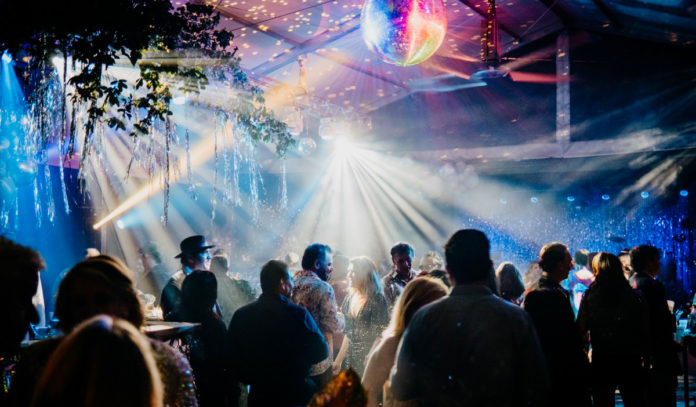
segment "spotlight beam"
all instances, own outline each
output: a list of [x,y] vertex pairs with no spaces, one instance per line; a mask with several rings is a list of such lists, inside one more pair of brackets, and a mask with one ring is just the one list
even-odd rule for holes
[[[105,224],[128,211],[162,189],[164,185],[164,177],[158,176],[129,197],[111,212],[99,221],[93,225],[93,229],[97,230]],[[214,155],[214,142],[211,136],[205,140],[201,142],[192,149],[190,155],[192,168],[200,164],[205,162]],[[186,174],[186,160],[181,160],[176,168],[170,168],[169,173],[170,179],[170,183],[176,182],[182,174]],[[233,139],[232,142],[237,142]]]

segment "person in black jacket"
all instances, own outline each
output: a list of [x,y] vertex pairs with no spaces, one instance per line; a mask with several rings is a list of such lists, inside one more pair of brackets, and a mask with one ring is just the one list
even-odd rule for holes
[[546,360],[551,381],[550,406],[590,406],[589,379],[589,363],[585,353],[582,337],[576,324],[569,293],[561,287],[560,282],[566,279],[573,266],[573,261],[566,245],[554,241],[541,248],[539,265],[543,271],[536,287],[525,296],[523,307],[531,316],[537,331]]
[[262,267],[260,278],[262,294],[256,301],[237,310],[233,316],[229,326],[227,343],[228,349],[227,365],[233,378],[250,385],[248,403],[249,407],[262,406],[274,406],[281,407],[306,405],[316,389],[309,377],[311,365],[326,359],[328,355],[328,345],[318,328],[312,316],[306,309],[292,303],[287,299],[292,295],[293,281],[286,264],[280,261],[271,260]]
[[657,248],[647,245],[642,245],[634,248],[630,251],[631,263],[634,273],[630,281],[632,287],[641,292],[648,305],[650,325],[650,352],[651,356],[650,383],[648,387],[649,406],[676,406],[676,399],[677,376],[679,371],[679,363],[674,342],[673,335],[676,330],[676,322],[668,307],[664,286],[655,279],[660,270],[660,253]]
[[198,330],[191,335],[185,338],[185,352],[190,362],[196,383],[196,388],[200,407],[226,406],[228,397],[226,391],[225,368],[224,364],[226,329],[220,317],[214,310],[217,297],[217,281],[215,275],[208,271],[196,270],[187,275],[182,284],[181,300],[176,309],[165,318],[169,321],[176,321],[196,323],[202,324]]
[[593,260],[592,269],[597,276],[583,296],[579,311],[577,322],[582,334],[587,332],[592,346],[592,393],[595,407],[615,406],[615,391],[618,386],[625,406],[647,407],[646,374],[646,358],[648,343],[649,322],[647,304],[630,286],[623,273],[623,266],[618,257],[606,252],[600,252]]

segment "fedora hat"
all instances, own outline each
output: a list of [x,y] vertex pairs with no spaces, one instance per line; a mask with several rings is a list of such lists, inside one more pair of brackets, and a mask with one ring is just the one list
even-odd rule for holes
[[199,253],[211,248],[215,247],[215,245],[206,245],[205,237],[201,235],[196,235],[185,238],[180,244],[181,253],[175,256],[175,258],[179,258],[185,254],[194,254]]

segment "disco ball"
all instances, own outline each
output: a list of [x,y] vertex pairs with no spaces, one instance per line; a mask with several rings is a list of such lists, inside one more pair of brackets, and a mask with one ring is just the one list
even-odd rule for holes
[[302,138],[299,142],[298,147],[298,152],[302,155],[306,155],[304,156],[311,155],[316,149],[317,145],[315,141],[311,138]]
[[361,23],[363,38],[369,49],[379,55],[385,62],[401,66],[413,65],[422,62],[431,56],[440,46],[445,36],[447,26],[446,11],[442,0],[366,0],[362,10]]

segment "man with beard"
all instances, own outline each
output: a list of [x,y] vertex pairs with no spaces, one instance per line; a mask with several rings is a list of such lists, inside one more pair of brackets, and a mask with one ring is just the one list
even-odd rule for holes
[[333,334],[343,332],[345,325],[344,316],[338,312],[334,290],[328,282],[330,274],[333,270],[333,260],[331,247],[321,244],[312,244],[306,248],[302,260],[302,270],[297,272],[294,277],[295,281],[295,286],[292,297],[293,302],[307,309],[314,319],[329,345],[328,358],[312,366],[311,377],[319,388],[323,387],[332,377]]
[[391,311],[403,291],[406,284],[416,277],[416,273],[412,268],[412,264],[414,253],[414,249],[410,244],[403,242],[399,242],[394,245],[390,251],[394,271],[383,278],[382,282],[383,284],[385,297]]

